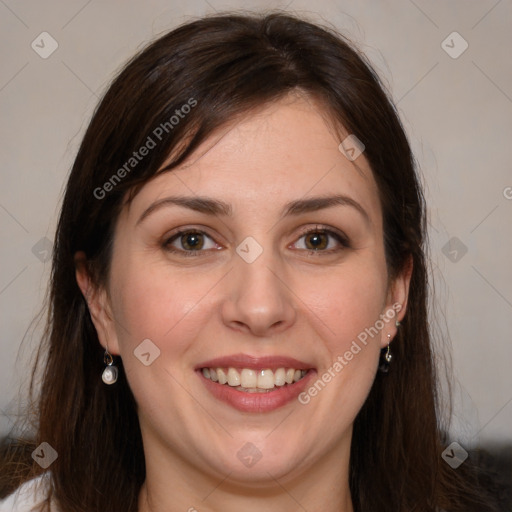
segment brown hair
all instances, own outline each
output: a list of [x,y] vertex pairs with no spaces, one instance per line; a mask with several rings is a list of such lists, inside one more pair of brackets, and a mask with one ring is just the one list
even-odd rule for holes
[[[319,101],[338,126],[357,136],[365,145],[365,153],[379,189],[384,222],[385,252],[390,275],[397,275],[412,256],[413,266],[407,313],[394,344],[394,359],[389,374],[378,374],[368,398],[355,421],[350,464],[350,484],[355,512],[452,510],[486,510],[475,489],[476,480],[461,468],[455,472],[441,458],[443,442],[438,420],[436,382],[427,316],[427,275],[425,257],[425,207],[413,157],[397,113],[369,62],[342,36],[331,30],[288,15],[275,13],[268,15],[219,15],[187,23],[159,38],[130,61],[111,84],[90,122],[69,177],[55,239],[47,335],[39,354],[45,354],[43,379],[38,407],[39,428],[35,442],[47,441],[60,454],[51,467],[53,491],[64,511],[136,511],[138,494],[145,477],[145,463],[135,402],[119,360],[120,378],[114,387],[102,383],[103,353],[85,301],[75,280],[74,253],[85,251],[90,272],[97,286],[107,283],[115,223],[123,204],[173,155],[166,172],[181,164],[213,131],[239,115],[298,90]],[[144,158],[126,166],[135,151],[147,143],[149,136],[156,145]],[[35,463],[23,470],[17,484],[42,471]]]

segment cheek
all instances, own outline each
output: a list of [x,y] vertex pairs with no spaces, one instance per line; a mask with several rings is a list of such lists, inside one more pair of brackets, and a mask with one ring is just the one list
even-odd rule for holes
[[[187,401],[183,391],[184,378],[188,378],[186,369],[194,343],[208,319],[211,308],[205,294],[214,283],[210,284],[211,276],[203,280],[188,278],[182,274],[170,273],[166,266],[134,261],[122,261],[112,273],[112,298],[115,305],[116,327],[120,353],[129,384],[142,413],[155,418],[172,416],[176,418],[187,411]],[[182,423],[186,425],[186,420],[182,417]],[[163,396],[160,390],[166,390]],[[144,358],[143,354],[150,353]]]
[[[152,265],[147,262],[139,263],[135,261],[120,265],[121,271],[116,273],[113,282],[115,313],[119,325],[117,329],[121,352],[132,352],[145,339],[151,339],[164,355],[171,352],[174,356],[187,348],[188,342],[200,327],[197,315],[203,312],[207,302],[203,300],[207,291],[214,283],[211,276],[203,279],[189,278],[183,273],[170,273],[167,267],[160,265]],[[188,321],[193,317],[197,320],[194,322]]]
[[322,353],[322,366],[318,368],[318,376],[300,397],[300,403],[314,412],[316,427],[322,429],[326,416],[329,420],[330,436],[326,435],[325,442],[326,450],[341,432],[346,431],[354,420],[368,395],[375,378],[380,351],[381,331],[375,328],[377,321],[382,329],[380,318],[386,294],[386,274],[379,265],[352,266],[331,276],[316,293],[310,293],[308,305],[314,304],[309,315],[321,331],[324,343],[317,345],[317,350]]
[[[386,295],[386,271],[374,263],[374,265],[348,266],[330,274],[327,279],[308,279],[299,293],[301,297],[318,319],[316,323],[320,325],[328,344],[331,354],[347,350],[351,343],[361,333],[375,325],[383,311]],[[375,340],[377,343],[377,336],[373,336]]]

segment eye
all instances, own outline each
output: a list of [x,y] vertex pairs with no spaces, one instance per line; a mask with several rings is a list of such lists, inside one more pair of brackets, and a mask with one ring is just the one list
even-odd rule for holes
[[198,230],[183,230],[174,234],[173,236],[166,240],[164,244],[165,248],[171,252],[180,253],[187,256],[192,255],[198,255],[196,253],[202,252],[206,250],[219,249],[219,247],[210,236],[203,232]]
[[317,227],[313,229],[310,229],[303,233],[299,239],[295,244],[295,248],[306,250],[310,252],[326,252],[330,253],[349,247],[348,239],[340,233],[326,228]]

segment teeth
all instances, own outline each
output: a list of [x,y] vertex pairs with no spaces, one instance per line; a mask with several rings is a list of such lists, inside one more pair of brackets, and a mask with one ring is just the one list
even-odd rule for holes
[[[217,375],[219,384],[226,384],[228,381],[226,373],[220,368],[218,368],[217,371]],[[211,373],[211,368],[210,371]]]
[[233,368],[229,368],[228,371],[227,377],[228,381],[227,382],[229,386],[235,387],[240,386],[241,381],[241,377],[239,373]]
[[285,379],[286,373],[284,368],[280,368],[275,371],[274,375],[275,385],[278,386],[282,386],[286,383]]
[[265,370],[261,370],[258,374],[257,383],[257,387],[261,389],[272,389],[275,384],[273,371],[269,369]]
[[241,373],[241,386],[245,388],[256,388],[257,386],[257,379],[258,381],[257,375],[255,371],[251,369],[243,369]]
[[204,377],[220,384],[225,384],[237,388],[242,391],[256,392],[258,390],[269,390],[296,382],[306,375],[307,370],[298,370],[291,368],[279,368],[274,371],[270,369],[255,370],[246,368],[239,370],[231,367],[226,369],[220,368],[203,368],[202,371]]

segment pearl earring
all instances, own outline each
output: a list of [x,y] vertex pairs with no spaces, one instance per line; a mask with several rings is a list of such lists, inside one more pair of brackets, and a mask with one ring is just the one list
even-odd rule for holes
[[104,363],[107,365],[104,370],[102,375],[102,379],[105,384],[109,385],[113,384],[117,381],[118,375],[118,370],[117,366],[113,365],[113,356],[109,352],[107,347],[104,356]]

